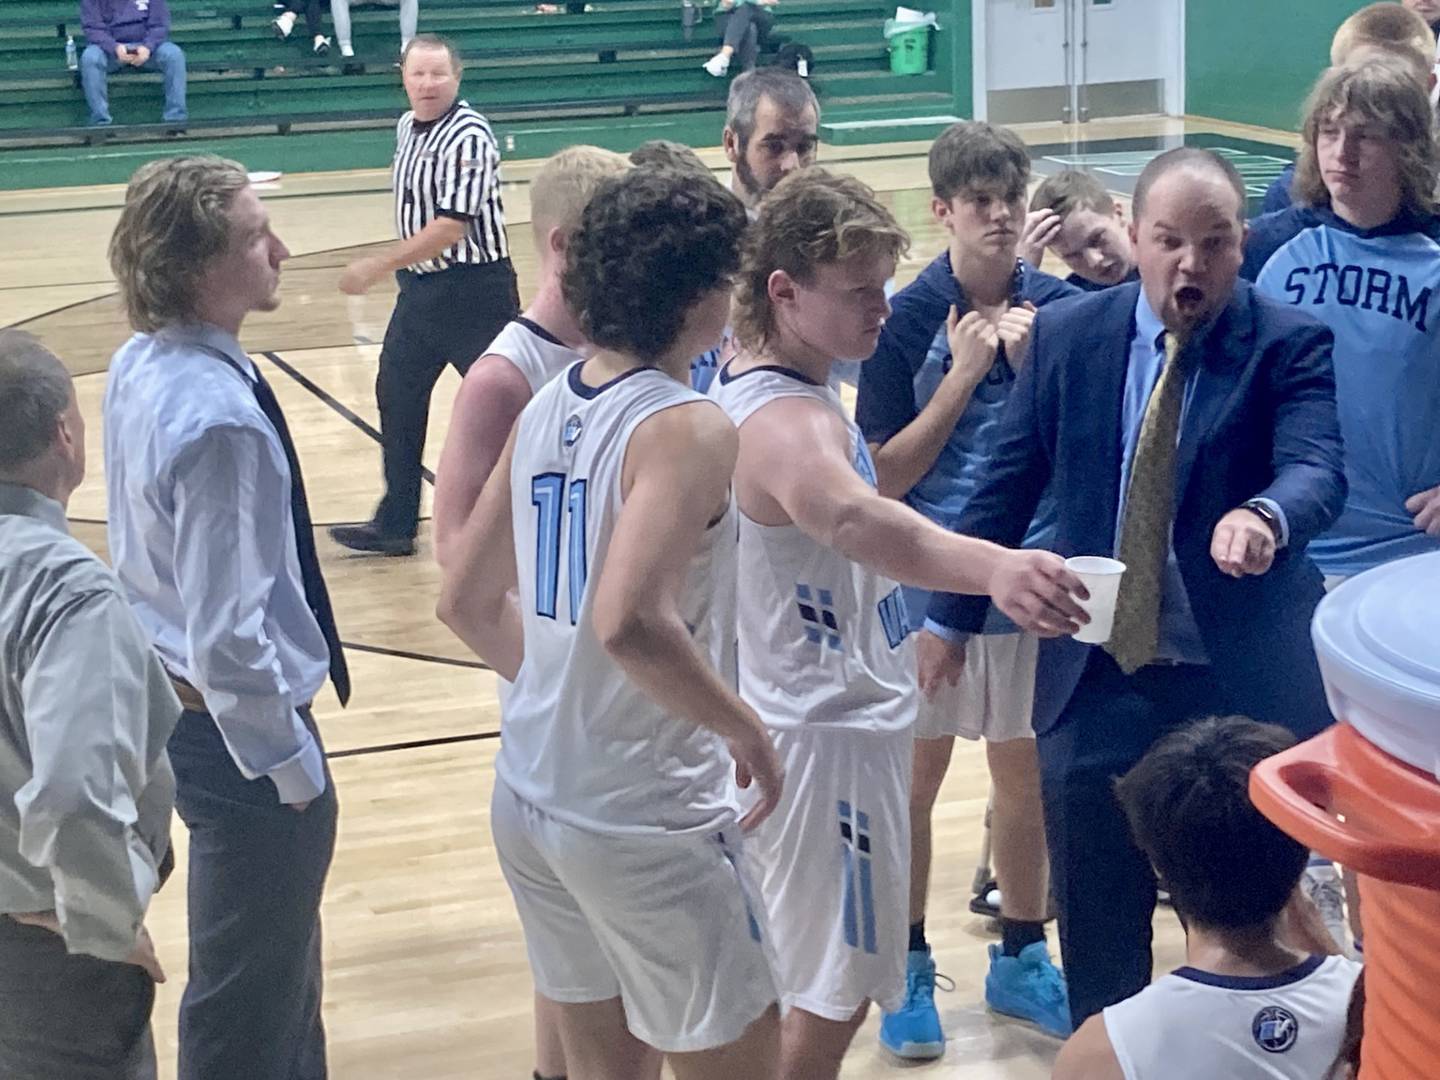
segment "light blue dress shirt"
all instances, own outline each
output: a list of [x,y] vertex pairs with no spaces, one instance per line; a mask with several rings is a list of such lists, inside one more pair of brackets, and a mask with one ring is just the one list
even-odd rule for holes
[[[1143,287],[1139,293],[1135,313],[1135,334],[1131,341],[1122,407],[1122,459],[1114,555],[1118,558],[1132,463],[1146,409],[1165,362],[1165,326],[1151,306]],[[1193,664],[1209,664],[1209,659],[1196,623],[1174,550],[1172,538],[1163,573],[1159,636],[1156,659]],[[1193,370],[1188,377],[1182,406],[1181,433],[1194,391],[1195,375]],[[1262,501],[1275,512],[1281,524],[1281,547],[1288,538],[1288,526],[1280,505],[1268,499]]]
[[133,336],[111,360],[104,409],[109,546],[115,570],[138,618],[168,669],[199,689],[237,767],[247,779],[269,776],[284,803],[306,802],[326,790],[322,753],[297,710],[314,699],[328,676],[329,652],[322,632],[306,602],[291,513],[291,477],[283,445],[254,397],[254,365],[233,336],[213,326],[193,324]]

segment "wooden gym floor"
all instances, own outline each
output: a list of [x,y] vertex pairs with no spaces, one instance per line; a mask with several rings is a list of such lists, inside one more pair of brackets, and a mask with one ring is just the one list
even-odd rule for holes
[[[352,557],[317,533],[355,683],[352,705],[342,712],[328,687],[317,706],[342,807],[338,845],[325,901],[326,1002],[332,1075],[341,1080],[511,1080],[531,1075],[530,981],[519,925],[494,858],[487,815],[500,724],[492,677],[432,616],[439,578],[431,560],[427,520],[415,559]],[[278,232],[294,253],[283,274],[281,309],[248,321],[243,340],[278,391],[297,441],[317,526],[367,519],[379,492],[380,462],[373,386],[380,341],[393,303],[393,286],[350,299],[335,288],[340,269],[367,246],[388,240],[392,224],[387,175],[369,172],[284,178],[264,192]],[[37,334],[71,366],[89,428],[90,477],[69,506],[75,534],[106,555],[100,410],[108,357],[128,334],[104,257],[123,189],[90,188],[6,193],[0,203],[10,257],[0,267],[0,326],[21,326]],[[988,928],[967,910],[987,795],[983,751],[961,742],[935,813],[936,861],[928,927],[940,967],[958,986],[938,999],[949,1042],[944,1060],[910,1068],[934,1077],[1035,1078],[1047,1076],[1058,1043],[1024,1026],[988,1016],[982,1002]],[[897,274],[902,285],[944,246],[930,213],[922,144],[823,149],[821,159],[872,184],[913,234],[913,253]],[[176,820],[179,871],[155,902],[149,923],[171,980],[160,989],[154,1018],[163,1079],[174,1077],[177,1005],[185,983],[185,832]],[[1286,143],[1286,136],[1200,121],[1092,122],[1085,131],[1040,126],[1023,134],[1035,145],[1207,132]],[[528,295],[535,271],[526,185],[535,163],[506,165],[510,237],[523,294]],[[846,1080],[886,1077],[899,1067],[878,1048],[873,1014],[846,1060]],[[435,392],[425,462],[434,468],[459,379],[448,370]],[[1179,964],[1184,948],[1172,914],[1157,913],[1157,967]],[[724,161],[713,149],[704,156],[719,169]]]

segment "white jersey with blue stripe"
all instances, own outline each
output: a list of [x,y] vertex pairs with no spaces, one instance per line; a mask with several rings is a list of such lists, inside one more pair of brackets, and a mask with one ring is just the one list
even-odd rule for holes
[[[903,596],[896,582],[812,540],[797,525],[766,526],[741,513],[739,519],[737,626],[741,695],[771,727],[779,729],[823,726],[882,732],[905,730],[913,723],[918,703],[913,645],[907,638]],[[743,443],[745,421],[765,406],[785,398],[811,399],[846,420],[854,468],[873,487],[875,480],[873,461],[857,426],[846,417],[837,391],[783,367],[757,367],[735,375],[728,364],[718,375],[710,392],[740,429]]]
[[[726,828],[736,818],[730,783],[731,760],[722,738],[667,712],[635,686],[600,643],[593,626],[593,583],[602,571],[622,505],[622,472],[630,437],[643,422],[666,409],[694,403],[714,407],[708,399],[656,369],[637,368],[596,389],[582,382],[579,362],[540,389],[519,418],[510,475],[519,600],[524,629],[524,660],[505,705],[497,773],[516,794],[555,818],[602,833],[667,833]],[[732,499],[722,517],[707,530],[680,597],[680,611],[699,649],[718,670],[732,678],[736,526]]]
[[1243,1080],[1316,1080],[1328,1075],[1342,1045],[1350,999],[1361,965],[1344,957],[1313,957],[1288,972],[1268,977],[1227,977],[1185,967],[1162,977],[1131,998],[1103,1010],[1105,1028],[1126,1080],[1214,1080],[1221,1077]]
[[526,379],[532,396],[550,380],[576,362],[585,359],[582,353],[566,345],[543,327],[522,315],[507,323],[482,355],[497,355],[509,360]]
[[1323,321],[1333,331],[1337,405],[1345,447],[1349,493],[1343,514],[1329,531],[1309,544],[1309,554],[1327,575],[1351,575],[1398,558],[1440,549],[1440,541],[1418,530],[1404,502],[1416,493],[1440,485],[1440,441],[1435,434],[1440,418],[1440,219],[1403,217],[1377,229],[1356,230],[1327,209],[1298,207],[1254,221],[1244,270],[1263,294],[1292,304]]

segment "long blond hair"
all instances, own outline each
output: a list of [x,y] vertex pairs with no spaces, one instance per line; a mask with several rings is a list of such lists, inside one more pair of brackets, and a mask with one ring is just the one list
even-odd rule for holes
[[166,325],[191,318],[195,313],[198,281],[205,265],[228,246],[231,226],[229,212],[236,196],[249,184],[246,172],[240,164],[210,154],[167,158],[148,163],[135,172],[128,187],[124,206],[109,245],[108,255],[130,323],[134,329],[150,333]]

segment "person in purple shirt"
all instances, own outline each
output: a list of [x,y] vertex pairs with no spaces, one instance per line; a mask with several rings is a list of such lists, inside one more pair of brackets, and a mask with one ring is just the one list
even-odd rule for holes
[[166,0],[81,0],[81,18],[87,42],[80,60],[81,83],[90,113],[90,125],[103,126],[112,122],[108,101],[108,76],[126,68],[162,72],[164,85],[163,123],[180,123],[186,120],[186,64],[183,51],[169,39],[170,19]]

